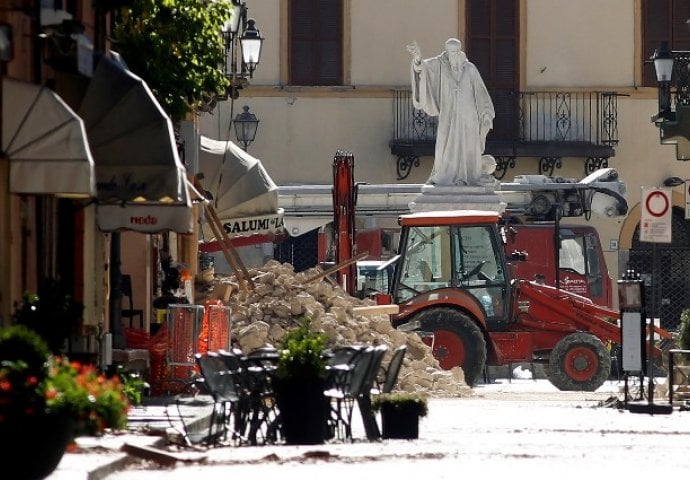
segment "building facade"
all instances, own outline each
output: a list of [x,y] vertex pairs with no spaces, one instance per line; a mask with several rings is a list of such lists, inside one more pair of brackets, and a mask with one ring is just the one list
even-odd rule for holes
[[[40,298],[52,297],[58,284],[60,294],[84,306],[66,349],[71,354],[87,353],[91,358],[99,351],[106,332],[113,332],[115,348],[126,346],[121,327],[123,285],[128,285],[142,314],[142,326],[147,326],[151,315],[161,249],[186,251],[194,232],[194,217],[187,175],[169,119],[143,80],[135,75],[108,49],[112,10],[127,2],[76,0],[11,0],[0,3],[0,46],[11,44],[10,53],[2,52],[3,99],[2,107],[3,157],[0,161],[0,264],[0,325],[9,325],[24,293],[38,293]],[[147,138],[142,141],[140,131],[146,126]],[[172,232],[184,235],[174,235],[160,236]]]
[[[498,113],[486,149],[498,159],[497,178],[507,181],[518,175],[540,174],[581,179],[595,168],[614,167],[627,185],[628,212],[624,217],[590,217],[602,240],[608,267],[614,278],[631,267],[642,273],[649,284],[653,313],[669,329],[675,326],[681,310],[690,305],[690,231],[685,215],[685,187],[672,186],[673,242],[655,245],[639,241],[641,187],[659,187],[670,177],[690,178],[686,163],[677,160],[675,146],[660,144],[659,130],[649,119],[658,112],[658,92],[649,58],[660,41],[667,40],[675,50],[690,50],[689,7],[682,0],[578,0],[435,0],[429,3],[400,0],[247,0],[249,11],[265,39],[260,65],[238,99],[219,102],[212,113],[200,116],[197,133],[220,141],[232,138],[232,120],[245,104],[260,118],[259,133],[249,149],[277,184],[284,187],[327,186],[333,182],[333,161],[337,152],[349,152],[355,157],[354,180],[380,187],[370,205],[360,198],[357,229],[380,228],[393,233],[414,187],[427,181],[433,162],[434,120],[415,117],[409,103],[411,57],[405,46],[417,40],[425,58],[438,54],[449,37],[460,38],[469,59],[478,66]],[[87,201],[65,198],[64,192],[13,193],[7,181],[0,186],[1,324],[6,324],[24,290],[35,291],[42,277],[60,277],[85,306],[84,322],[94,328],[107,322],[111,236],[98,229],[96,207]],[[12,25],[13,57],[2,64],[4,76],[38,85],[47,83],[71,108],[78,108],[83,88],[77,76],[62,71],[61,61],[77,62],[78,56],[62,55],[76,45],[73,34],[81,34],[98,48],[105,48],[107,9],[98,13],[90,0],[8,0],[0,5],[0,21]],[[316,214],[285,210],[288,230],[298,240],[271,246],[250,246],[244,256],[258,262],[268,257],[294,258],[298,249],[305,247],[303,266],[316,263],[323,248],[316,233],[330,221],[328,205],[311,205]],[[134,233],[124,236],[123,269],[133,273],[134,288],[145,311],[150,316],[154,282],[150,251],[156,248],[150,236]],[[67,16],[78,22],[79,31],[68,31]],[[2,162],[4,179],[9,175],[9,162]],[[286,195],[284,202],[297,200]]]
[[[630,267],[640,272],[650,285],[655,276],[654,314],[668,328],[676,327],[681,310],[690,304],[690,254],[688,250],[684,187],[673,187],[673,243],[656,245],[639,241],[641,187],[660,187],[668,177],[689,178],[688,165],[677,160],[674,146],[660,145],[659,130],[649,119],[658,112],[657,86],[650,57],[661,40],[668,40],[675,50],[688,49],[690,34],[686,21],[690,18],[690,8],[682,1],[615,0],[604,2],[593,0],[439,0],[431,2],[343,0],[248,1],[249,16],[255,18],[265,39],[260,66],[250,84],[234,102],[220,102],[214,114],[201,117],[200,131],[211,138],[226,139],[230,133],[232,117],[246,104],[260,119],[259,133],[250,148],[279,186],[328,185],[333,182],[333,157],[339,150],[353,153],[355,181],[378,185],[424,184],[433,164],[434,120],[424,119],[424,132],[416,131],[415,119],[409,119],[410,55],[405,46],[416,40],[425,58],[440,53],[447,38],[460,38],[469,60],[476,64],[491,94],[497,113],[486,147],[499,161],[496,176],[507,182],[517,175],[542,174],[579,180],[598,167],[614,167],[626,185],[629,210],[625,217],[592,217],[589,221],[598,229],[613,280]],[[369,216],[357,215],[358,228],[373,224],[394,230],[399,209],[387,206]],[[301,236],[328,221],[325,213],[321,221],[291,214],[286,207],[286,225]]]

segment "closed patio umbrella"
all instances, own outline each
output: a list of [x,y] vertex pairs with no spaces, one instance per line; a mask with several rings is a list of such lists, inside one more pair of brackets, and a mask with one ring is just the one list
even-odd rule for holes
[[[230,141],[219,141],[203,136],[200,141],[199,170],[203,175],[203,186],[212,196],[211,202],[229,237],[236,237],[258,235],[273,235],[283,233],[283,209],[278,207],[278,188],[266,171],[260,160],[252,156]],[[209,225],[204,225],[201,232],[206,240],[214,239]]]
[[153,95],[146,82],[127,69],[116,54],[112,58],[104,56],[100,58],[79,110],[85,123],[95,163],[98,206],[97,218],[100,229],[104,231],[130,230],[151,233],[170,231],[188,233],[193,230],[191,203],[186,180],[186,171],[179,157],[173,131],[172,122]]

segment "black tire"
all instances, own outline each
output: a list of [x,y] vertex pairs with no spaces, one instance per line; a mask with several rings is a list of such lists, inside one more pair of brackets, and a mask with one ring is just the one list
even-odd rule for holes
[[482,373],[486,362],[486,344],[482,332],[475,322],[463,313],[452,308],[442,307],[434,307],[422,312],[415,318],[420,321],[422,331],[434,333],[433,354],[443,369],[448,370],[458,365],[463,369],[466,385],[473,386]]
[[565,391],[595,391],[608,379],[611,367],[611,360],[610,353],[602,342],[598,338],[591,334],[583,332],[577,332],[569,335],[560,340],[551,352],[549,366],[545,371],[550,382],[560,390]]

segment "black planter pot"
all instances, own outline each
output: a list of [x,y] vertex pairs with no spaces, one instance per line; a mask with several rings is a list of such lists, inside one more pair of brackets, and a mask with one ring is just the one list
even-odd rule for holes
[[0,425],[0,450],[3,460],[3,465],[6,470],[14,472],[11,477],[18,480],[41,480],[47,477],[55,470],[72,438],[73,426],[71,419],[63,415],[38,415],[23,418],[16,421]]
[[288,379],[276,379],[274,383],[277,405],[281,421],[281,432],[287,445],[297,445],[322,444],[327,437],[327,421],[329,410],[328,400],[323,393],[325,383],[323,379],[317,378],[290,378]]
[[380,408],[382,424],[382,437],[389,439],[417,439],[419,435],[419,406],[413,403],[407,404],[399,404],[383,403]]

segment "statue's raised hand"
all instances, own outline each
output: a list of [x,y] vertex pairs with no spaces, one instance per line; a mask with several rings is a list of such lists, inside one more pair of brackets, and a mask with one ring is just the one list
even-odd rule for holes
[[416,63],[420,63],[422,59],[420,47],[416,41],[413,41],[413,43],[409,45],[407,45],[407,49],[412,55]]

